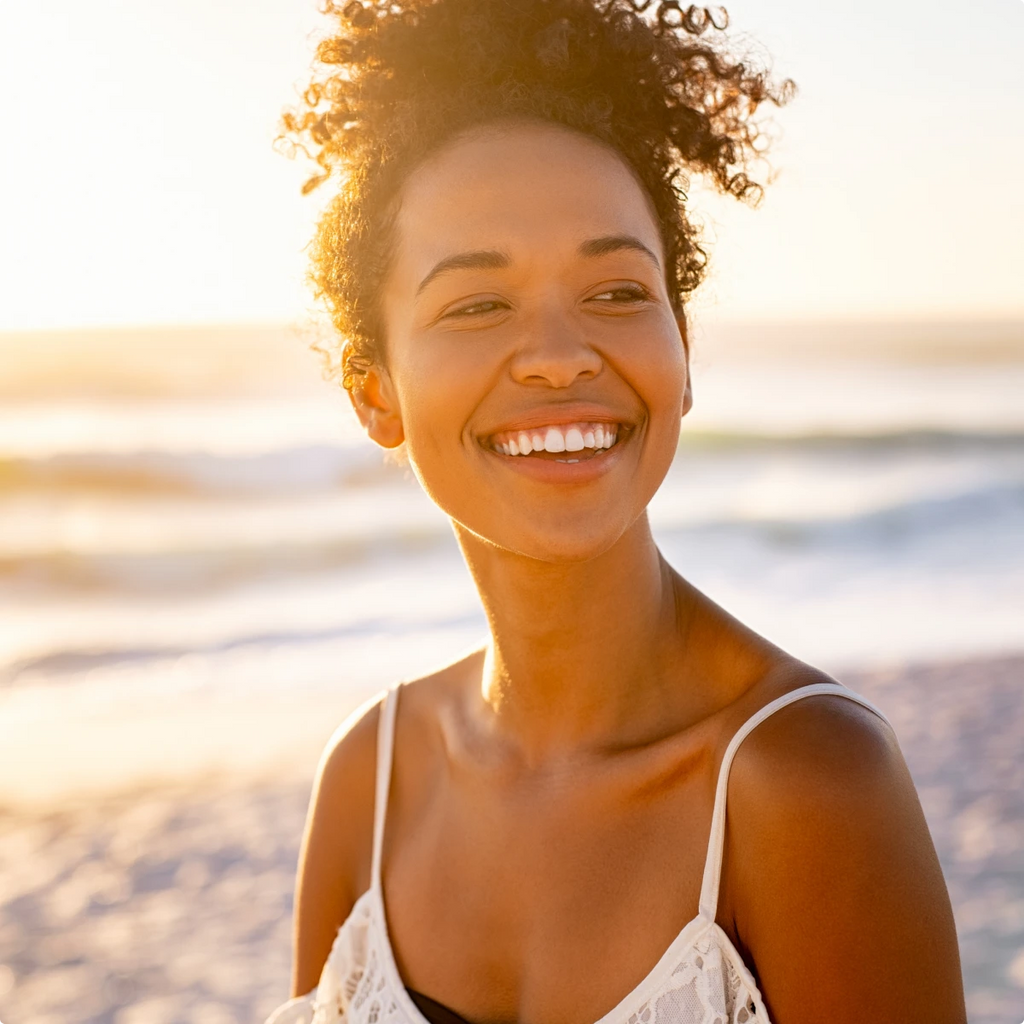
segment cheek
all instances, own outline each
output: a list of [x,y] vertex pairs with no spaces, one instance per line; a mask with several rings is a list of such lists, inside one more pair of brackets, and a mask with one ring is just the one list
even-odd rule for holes
[[475,353],[469,344],[438,344],[435,338],[428,341],[413,339],[396,366],[394,376],[410,459],[425,465],[439,459],[448,459],[460,442],[469,440],[466,427],[476,406],[492,384],[493,367]]
[[684,397],[688,381],[688,364],[685,352],[681,342],[668,346],[656,362],[656,366],[650,368],[651,374],[661,398],[660,407],[664,407],[677,422],[681,417]]
[[646,418],[643,430],[643,458],[645,489],[649,491],[648,500],[661,484],[677,455],[682,421],[686,409],[685,398],[688,381],[688,361],[681,337],[673,331],[658,337],[651,337],[647,344],[636,350],[630,366],[630,382],[644,406]]
[[631,385],[645,405],[651,429],[677,431],[683,411],[685,394],[688,382],[688,362],[684,345],[673,320],[670,325],[662,325],[662,329],[652,331],[636,338],[631,342],[628,359],[614,360],[616,368]]

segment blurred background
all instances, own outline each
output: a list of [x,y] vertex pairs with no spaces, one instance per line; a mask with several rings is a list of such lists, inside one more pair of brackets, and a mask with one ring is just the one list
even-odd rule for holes
[[[404,468],[389,463],[360,435],[341,390],[323,382],[309,345],[325,328],[304,287],[305,246],[324,196],[298,194],[309,168],[272,151],[278,115],[302,91],[317,38],[330,28],[311,0],[183,0],[173,5],[53,0],[0,10],[0,102],[6,139],[0,186],[0,1017],[9,1024],[257,1022],[288,994],[291,887],[308,786],[323,742],[348,712],[384,686],[450,659],[485,635],[484,621],[447,523]],[[713,273],[693,302],[695,409],[684,423],[678,459],[650,511],[662,549],[683,574],[759,632],[875,699],[893,720],[914,774],[954,899],[972,1024],[1008,1024],[1024,1017],[1024,200],[1023,3],[901,0],[877,10],[797,0],[730,2],[735,44],[798,82],[798,98],[773,116],[775,180],[756,212],[693,186],[690,203],[704,222]]]

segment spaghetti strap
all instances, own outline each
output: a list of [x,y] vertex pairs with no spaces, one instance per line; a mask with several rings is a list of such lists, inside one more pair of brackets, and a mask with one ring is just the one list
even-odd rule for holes
[[371,886],[379,889],[381,884],[381,868],[384,830],[392,768],[396,712],[400,685],[387,690],[379,714],[377,742],[376,781],[375,791],[371,881]]
[[[723,853],[727,786],[732,761],[743,739],[761,722],[782,707],[806,696],[832,694],[856,701],[883,717],[868,701],[834,682],[799,688],[766,705],[745,722],[727,744],[720,768],[698,915],[684,926],[649,973],[596,1024],[612,1024],[656,1017],[678,1024],[689,1024],[722,1019],[723,1007],[733,1008],[729,1020],[744,1020],[751,1024],[770,1024],[770,1019],[750,966],[745,962],[725,931],[715,924]],[[342,1024],[425,1024],[435,1020],[440,1024],[444,1006],[407,988],[389,937],[382,879],[382,851],[392,767],[400,684],[385,694],[379,709],[371,887],[358,899],[337,934],[315,990],[283,1005],[266,1024]],[[652,1008],[666,1008],[667,1017]],[[452,1024],[461,1018],[451,1012]]]
[[834,682],[807,685],[785,694],[763,707],[742,725],[728,745],[719,770],[712,822],[700,896],[699,915],[713,922],[716,917],[724,847],[728,780],[732,762],[739,747],[754,728],[783,707],[809,696],[829,694],[850,699],[869,709],[889,724],[885,715],[870,701]]

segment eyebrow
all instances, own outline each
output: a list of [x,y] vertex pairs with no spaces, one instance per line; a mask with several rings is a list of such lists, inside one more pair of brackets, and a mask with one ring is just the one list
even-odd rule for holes
[[459,253],[444,258],[437,263],[420,283],[416,291],[417,297],[430,282],[442,274],[456,270],[469,269],[502,269],[511,265],[511,258],[507,253],[496,250],[478,250]]
[[[500,250],[476,250],[453,254],[439,261],[421,281],[416,292],[417,296],[436,278],[448,272],[467,269],[503,269],[509,267],[513,261],[508,253]],[[638,252],[650,261],[660,273],[661,267],[660,262],[654,252],[636,237],[629,235],[609,235],[586,240],[577,247],[577,254],[584,258],[597,258],[617,251],[628,250]]]
[[644,256],[660,271],[661,267],[659,259],[651,249],[637,238],[631,235],[609,235],[584,241],[578,248],[578,254],[585,258],[594,258],[623,250],[631,250],[639,253]]

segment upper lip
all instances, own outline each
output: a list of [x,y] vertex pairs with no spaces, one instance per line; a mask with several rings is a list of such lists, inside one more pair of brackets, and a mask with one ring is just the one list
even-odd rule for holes
[[628,426],[630,421],[624,416],[613,412],[604,406],[580,404],[541,407],[518,415],[488,429],[479,436],[486,437],[501,433],[532,429],[547,426],[558,426],[582,422],[599,423],[611,423]]

